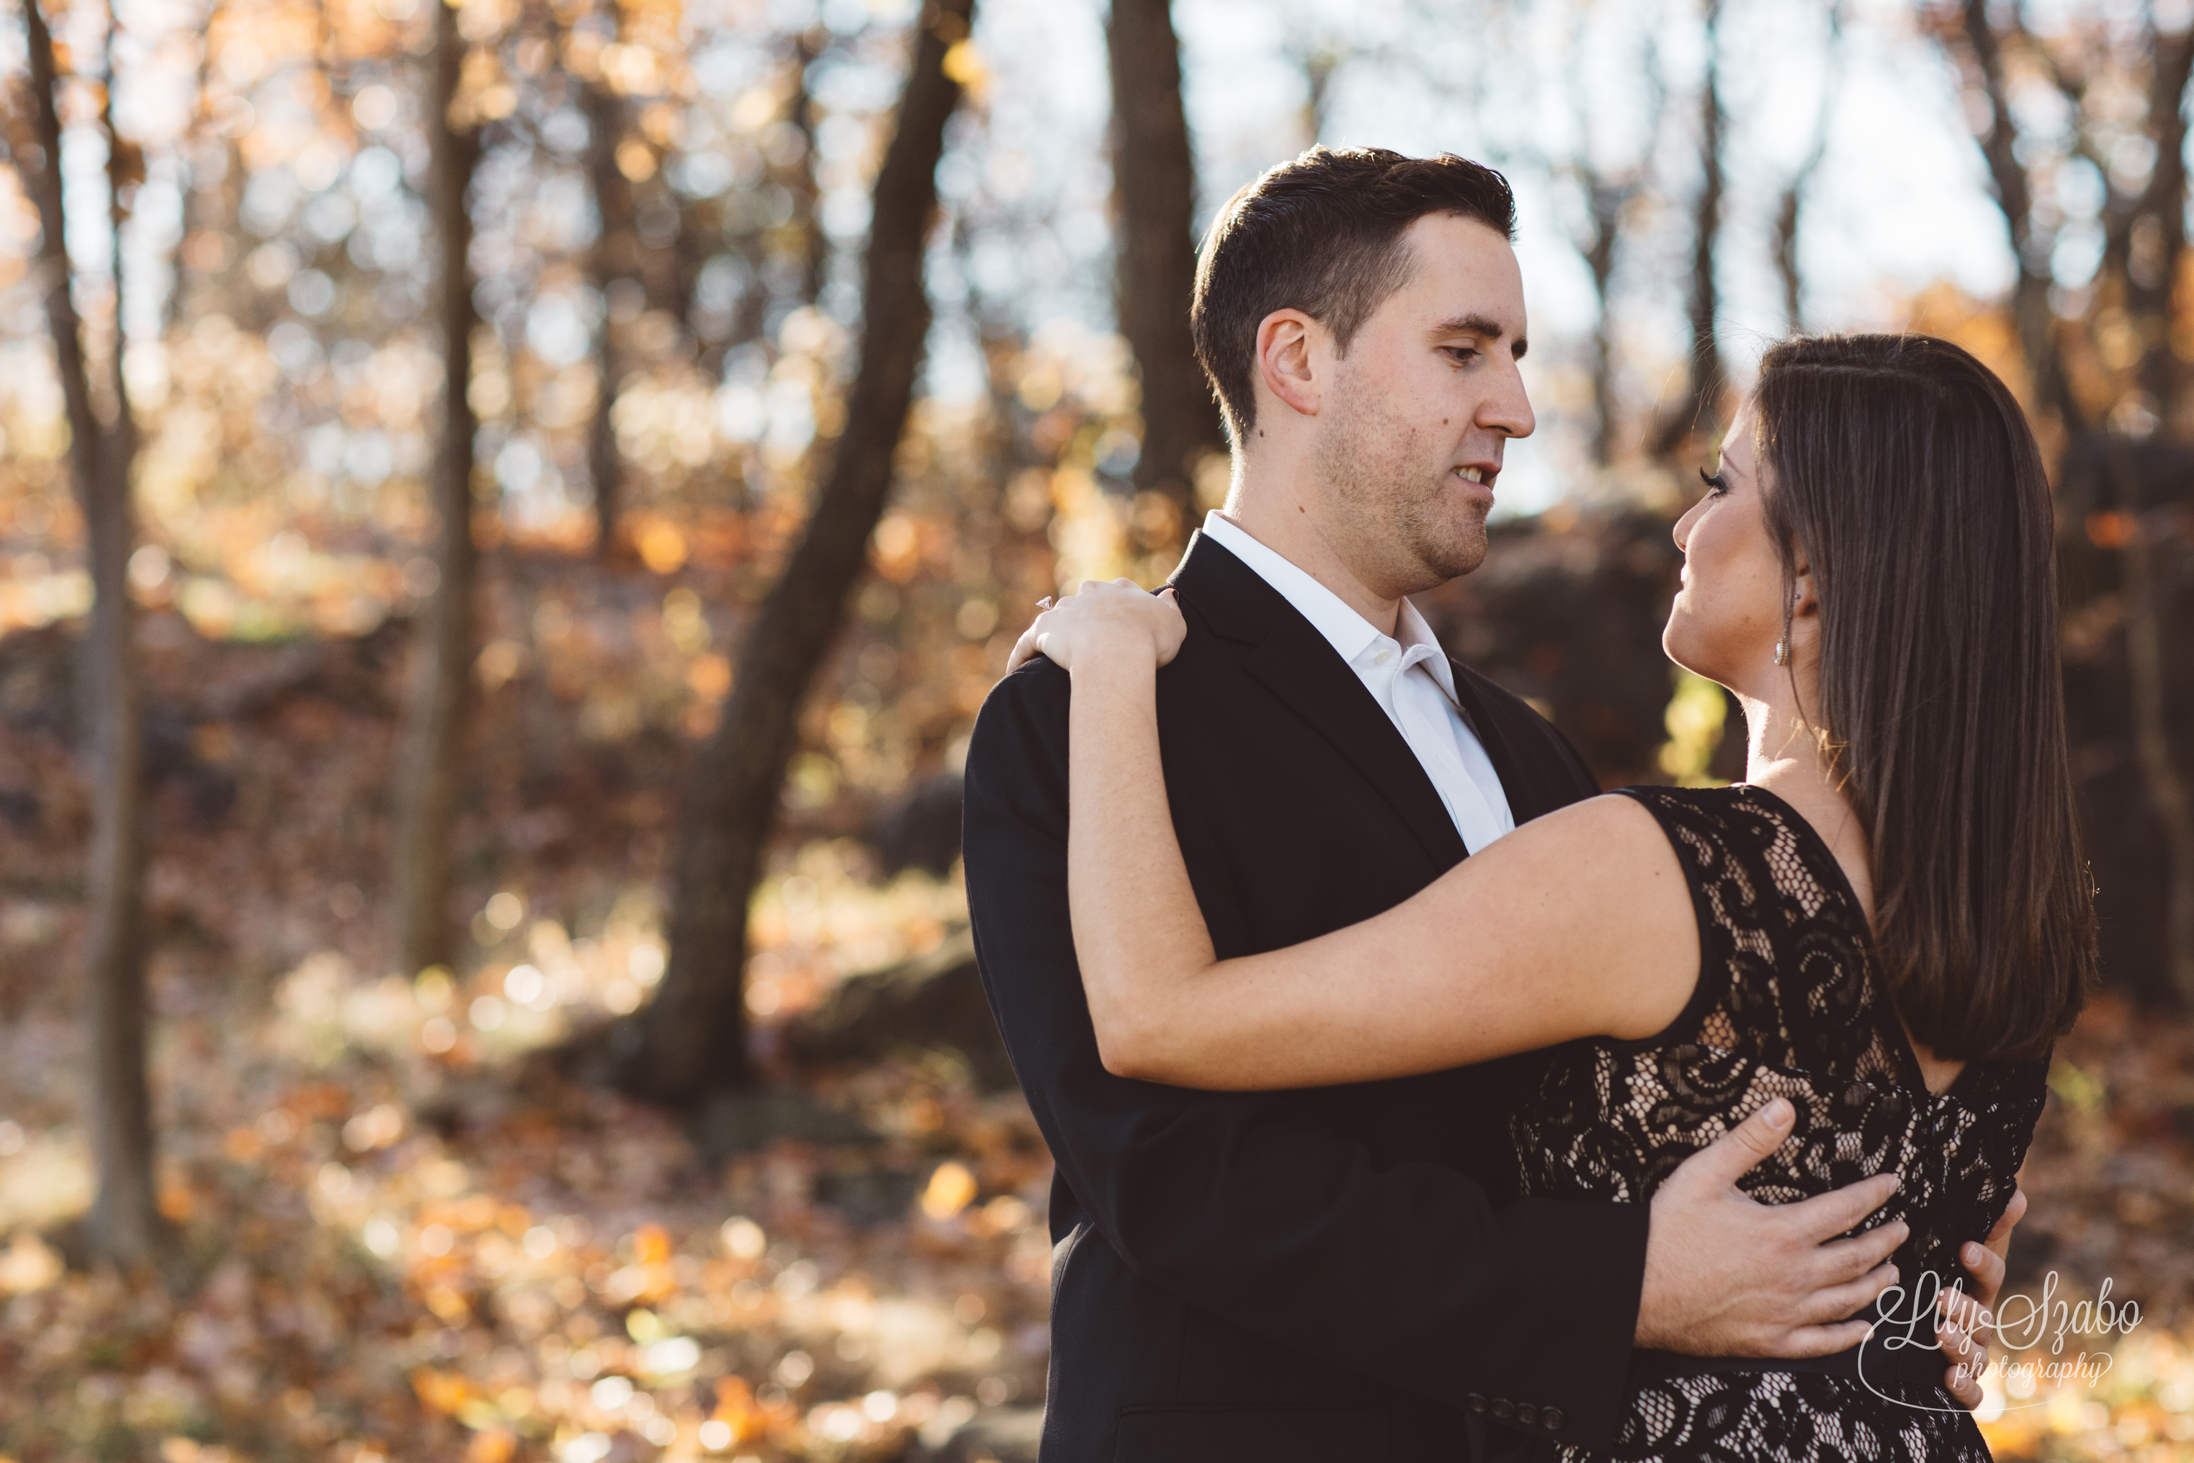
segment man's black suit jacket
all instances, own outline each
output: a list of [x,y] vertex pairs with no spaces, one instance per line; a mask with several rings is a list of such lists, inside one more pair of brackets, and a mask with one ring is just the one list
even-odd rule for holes
[[[1193,1091],[1109,1075],[1100,1061],[1073,950],[1067,888],[1069,675],[1039,656],[991,692],[974,731],[965,774],[965,874],[980,970],[1016,1070],[1058,1167],[1051,1200],[1053,1353],[1042,1445],[1043,1463],[1345,1463],[1463,1456],[1467,1417],[1572,1443],[1607,1444],[1619,1418],[1643,1272],[1646,1207],[1510,1197],[1503,1063],[1346,1087],[1249,1094]],[[1179,656],[1159,674],[1159,715],[1168,797],[1192,881],[1221,957],[1280,948],[1364,919],[1409,897],[1467,854],[1439,796],[1406,743],[1345,661],[1277,591],[1219,544],[1198,536],[1173,579],[1189,630]],[[1597,792],[1595,781],[1561,735],[1515,697],[1457,663],[1456,690],[1500,775],[1518,823]]]

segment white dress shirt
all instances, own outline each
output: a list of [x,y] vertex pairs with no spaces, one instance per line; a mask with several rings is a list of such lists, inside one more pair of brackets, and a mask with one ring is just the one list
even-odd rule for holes
[[1309,620],[1355,673],[1403,737],[1434,786],[1469,851],[1474,854],[1516,827],[1499,775],[1460,707],[1448,659],[1420,613],[1406,598],[1401,602],[1397,638],[1382,634],[1329,588],[1215,509],[1204,519],[1201,531],[1241,560]]

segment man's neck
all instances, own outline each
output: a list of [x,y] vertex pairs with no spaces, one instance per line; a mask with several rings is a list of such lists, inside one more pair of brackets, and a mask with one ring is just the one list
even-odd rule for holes
[[1295,494],[1271,491],[1245,494],[1238,484],[1221,512],[1237,526],[1297,566],[1349,606],[1379,632],[1392,638],[1397,633],[1401,597],[1385,597],[1364,584],[1333,549],[1320,531],[1314,507]]

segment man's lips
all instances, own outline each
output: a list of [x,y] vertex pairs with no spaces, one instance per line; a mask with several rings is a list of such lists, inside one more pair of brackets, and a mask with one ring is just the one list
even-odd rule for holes
[[1467,482],[1484,487],[1490,492],[1493,488],[1500,470],[1499,465],[1479,464],[1456,466],[1452,471]]

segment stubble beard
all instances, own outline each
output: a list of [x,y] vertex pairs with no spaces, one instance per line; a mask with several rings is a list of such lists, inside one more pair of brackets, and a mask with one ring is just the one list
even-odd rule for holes
[[1345,536],[1376,574],[1404,594],[1419,593],[1476,570],[1486,558],[1488,544],[1484,509],[1463,499],[1446,450],[1432,451],[1407,421],[1351,393],[1320,440],[1317,455],[1318,472],[1343,521],[1332,526],[1337,535]]

